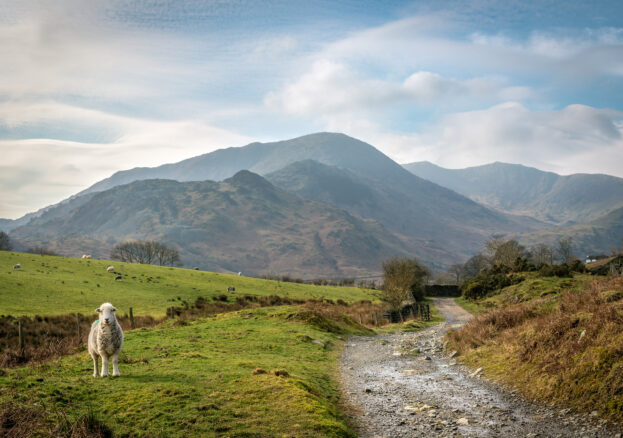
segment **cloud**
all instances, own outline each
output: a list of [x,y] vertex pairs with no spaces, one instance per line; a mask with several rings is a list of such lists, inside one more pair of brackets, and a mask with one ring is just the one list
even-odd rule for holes
[[[118,170],[141,166],[153,166],[178,161],[223,147],[247,144],[253,139],[214,127],[199,119],[190,120],[164,121],[124,117],[53,102],[27,105],[6,103],[0,105],[0,126],[10,124],[16,132],[31,124],[36,126],[61,124],[66,127],[63,134],[93,130],[100,133],[101,142],[74,141],[70,139],[30,138],[0,140],[0,153],[3,157],[3,168],[0,174],[0,191],[3,195],[0,202],[0,217],[17,217],[63,199],[108,176]],[[90,137],[97,137],[92,132]]]
[[410,103],[423,106],[438,106],[464,104],[466,99],[470,99],[472,105],[478,102],[489,102],[511,97],[518,99],[533,99],[537,94],[528,87],[505,87],[500,80],[482,77],[469,79],[464,81],[446,78],[438,74],[426,71],[418,71],[411,74],[402,81],[394,81],[363,78],[345,65],[325,60],[314,62],[310,71],[277,92],[268,93],[265,98],[265,104],[270,108],[284,111],[288,113],[314,115],[342,111],[368,111],[372,109],[378,111],[380,106],[387,106],[399,103]]
[[446,115],[434,124],[417,133],[386,133],[377,125],[363,122],[351,127],[350,134],[356,135],[377,146],[391,157],[402,163],[427,160],[448,168],[461,168],[489,163],[495,161],[518,163],[564,174],[577,173],[604,173],[623,177],[623,170],[620,165],[623,161],[623,112],[580,105],[571,105],[556,111],[531,111],[519,103],[507,102],[484,110],[463,112]]
[[[534,30],[525,37],[510,37],[502,33],[493,34],[480,31],[473,31],[463,36],[465,24],[447,14],[434,13],[408,17],[358,32],[328,44],[316,54],[317,58],[377,69],[398,71],[423,70],[438,72],[456,71],[473,76],[492,73],[512,77],[519,75],[546,80],[561,78],[573,78],[580,81],[593,76],[603,74],[623,75],[623,28],[606,27],[554,31]],[[478,23],[471,23],[471,27],[478,27]]]

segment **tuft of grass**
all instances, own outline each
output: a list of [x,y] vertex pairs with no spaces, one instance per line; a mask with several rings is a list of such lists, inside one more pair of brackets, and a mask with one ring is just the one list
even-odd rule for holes
[[623,277],[594,280],[579,291],[574,287],[554,297],[549,296],[537,297],[531,300],[480,314],[460,330],[447,334],[453,348],[460,352],[464,362],[475,367],[482,367],[485,374],[512,386],[530,398],[539,398],[586,411],[596,410],[606,417],[623,423]]
[[[200,296],[212,300],[215,296],[230,302],[245,295],[266,296],[272,295],[304,300],[309,298],[340,300],[349,303],[362,300],[376,300],[376,291],[354,287],[317,286],[260,279],[249,277],[198,271],[188,269],[126,263],[115,261],[46,256],[23,253],[0,251],[0,313],[15,316],[51,315],[93,312],[102,302],[112,302],[121,312],[127,313],[132,306],[135,315],[164,316],[167,308],[181,301],[192,303]],[[110,265],[115,266],[115,273],[107,273],[106,268]],[[122,280],[114,281],[117,273],[122,275]],[[22,265],[21,269],[11,269],[17,263]],[[235,292],[227,292],[230,286],[235,287]]]
[[[10,403],[38,415],[28,432],[17,436],[47,436],[54,424],[77,425],[70,427],[94,430],[98,425],[97,419],[106,418],[106,425],[113,436],[159,436],[176,437],[199,436],[323,436],[334,437],[355,436],[338,406],[337,366],[343,341],[341,335],[368,334],[369,330],[348,318],[343,318],[315,305],[249,309],[188,321],[180,327],[169,321],[157,327],[134,330],[127,333],[119,378],[93,378],[91,358],[84,352],[42,364],[6,370],[0,377],[0,419],[10,414]],[[319,340],[324,346],[307,340]]]

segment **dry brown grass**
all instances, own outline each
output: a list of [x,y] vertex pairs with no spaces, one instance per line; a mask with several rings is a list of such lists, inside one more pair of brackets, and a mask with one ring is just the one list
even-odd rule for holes
[[37,408],[25,407],[13,402],[0,403],[0,436],[8,438],[53,437],[80,438],[108,438],[113,436],[111,430],[90,411],[85,414],[73,418],[61,411],[52,412],[42,406]]
[[479,316],[460,330],[449,334],[449,339],[454,348],[464,355],[467,362],[483,367],[493,376],[510,383],[531,397],[540,397],[588,411],[597,410],[603,414],[619,421],[623,421],[623,277],[594,280],[588,289],[580,292],[566,292],[559,297],[557,303],[541,299],[499,310],[494,310]]
[[[17,366],[30,362],[40,362],[57,358],[74,352],[87,341],[91,325],[95,317],[80,315],[80,336],[78,336],[78,320],[75,314],[69,315],[22,317],[0,316],[0,368],[5,368]],[[134,316],[135,328],[152,327],[162,320],[149,316]],[[124,330],[130,330],[130,320],[128,315],[119,315],[118,320]],[[24,350],[19,349],[18,322],[21,322],[24,341]]]

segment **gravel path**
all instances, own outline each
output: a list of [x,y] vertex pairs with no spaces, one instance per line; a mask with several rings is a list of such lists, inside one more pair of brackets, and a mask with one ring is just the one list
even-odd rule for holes
[[342,357],[341,372],[343,395],[361,437],[604,437],[621,437],[621,430],[593,416],[571,414],[566,410],[538,406],[482,378],[443,353],[443,336],[449,327],[459,327],[472,317],[451,299],[440,298],[434,302],[446,319],[446,323],[415,333],[401,333],[371,337],[353,337],[348,340]]

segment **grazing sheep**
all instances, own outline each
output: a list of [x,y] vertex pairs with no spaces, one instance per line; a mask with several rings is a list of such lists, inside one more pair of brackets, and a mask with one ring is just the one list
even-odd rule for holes
[[231,286],[229,287],[228,288],[228,292],[233,292],[235,291],[235,287]]
[[199,268],[197,267],[192,268],[195,270],[199,270]]
[[[99,319],[95,321],[92,325],[88,340],[88,350],[93,360],[94,368],[93,376],[107,377],[109,374],[109,359],[112,358],[113,366],[113,376],[117,377],[120,376],[118,365],[118,357],[122,348],[124,338],[122,329],[118,322],[114,313],[117,309],[111,303],[104,303],[95,311],[99,313]],[[101,375],[98,371],[98,355],[102,360]]]
[[83,254],[81,258],[84,259],[91,259],[91,255],[89,255]]
[[238,272],[237,275],[240,276],[241,276],[242,272]]
[[114,271],[114,267],[112,266],[108,266],[107,268],[107,272],[112,272]]
[[15,264],[13,267],[14,270],[19,269],[21,268],[21,264],[17,263],[19,264]]
[[115,278],[116,282],[117,281],[122,279],[122,275],[117,275]]

